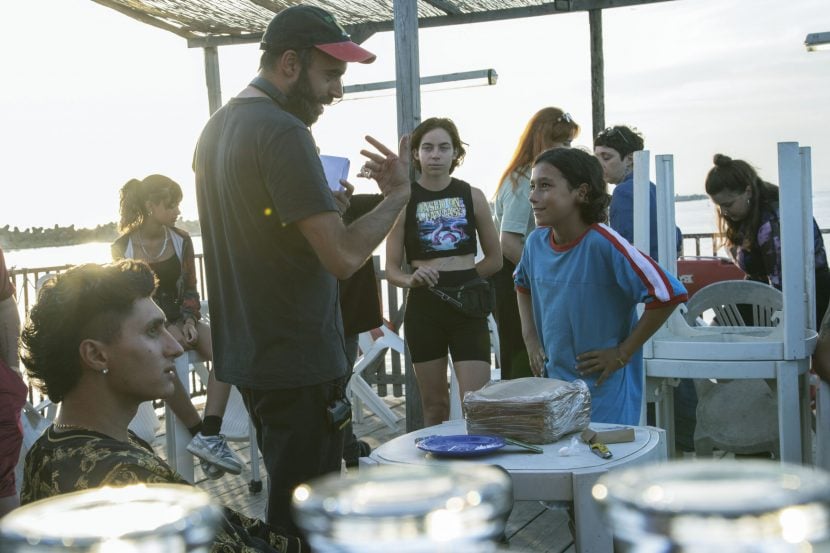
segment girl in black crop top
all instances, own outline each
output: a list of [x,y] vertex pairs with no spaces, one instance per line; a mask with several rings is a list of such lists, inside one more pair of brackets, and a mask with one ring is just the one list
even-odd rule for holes
[[[175,227],[182,195],[181,187],[173,180],[161,175],[151,175],[142,180],[132,179],[123,186],[120,192],[120,227],[122,234],[112,245],[112,259],[132,258],[146,262],[155,272],[159,284],[152,298],[165,314],[168,330],[185,350],[196,350],[204,360],[212,361],[212,351],[210,327],[200,320],[200,301],[197,289],[193,243],[187,232]],[[202,460],[203,471],[209,478],[218,478],[226,471],[238,475],[242,466],[219,432],[230,391],[230,385],[216,380],[212,370],[208,382],[204,422],[192,404],[181,382],[176,378],[174,395],[166,400],[171,408],[194,437],[187,449]]]
[[[435,286],[456,286],[480,276],[488,277],[500,269],[502,261],[500,246],[487,201],[481,190],[450,176],[463,159],[465,150],[455,125],[450,119],[430,118],[421,123],[411,136],[412,160],[421,177],[412,184],[412,193],[404,215],[396,223],[386,241],[387,277],[393,285],[408,289],[404,328],[420,389],[425,424],[429,426],[448,420],[449,400],[447,384],[447,354],[451,354],[462,397],[465,392],[478,389],[489,381],[491,358],[487,320],[465,317],[428,290]],[[484,255],[479,262],[474,261],[479,242]],[[411,270],[401,270],[405,254]]]

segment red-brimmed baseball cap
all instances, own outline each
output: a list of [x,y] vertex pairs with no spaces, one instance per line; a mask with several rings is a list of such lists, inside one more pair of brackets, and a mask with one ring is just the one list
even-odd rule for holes
[[329,12],[318,7],[307,5],[297,5],[282,10],[270,22],[262,38],[260,49],[279,52],[289,49],[299,49],[314,47],[339,60],[346,62],[373,63],[377,56],[351,41],[350,37]]

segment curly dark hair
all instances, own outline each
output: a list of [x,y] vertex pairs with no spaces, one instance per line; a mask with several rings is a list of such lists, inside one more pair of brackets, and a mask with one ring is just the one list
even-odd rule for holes
[[410,143],[411,151],[411,160],[417,171],[421,172],[421,166],[419,161],[415,158],[415,154],[418,150],[425,134],[432,130],[439,128],[444,130],[449,134],[453,147],[455,155],[450,168],[450,175],[456,167],[462,164],[466,153],[465,145],[460,138],[459,132],[454,122],[448,118],[440,118],[434,117],[425,120],[421,123],[412,131]]
[[778,205],[780,188],[761,179],[754,168],[744,160],[734,159],[719,153],[713,156],[713,166],[707,175],[705,183],[705,190],[710,197],[725,191],[740,195],[750,188],[749,204],[749,215],[740,221],[734,221],[726,217],[716,208],[718,220],[718,229],[721,237],[714,246],[718,249],[722,245],[729,247],[742,247],[748,251],[757,246],[757,234],[763,207],[770,205]]
[[594,148],[601,146],[611,148],[617,151],[621,159],[625,158],[627,155],[644,149],[644,140],[642,134],[636,130],[623,125],[611,126],[598,133],[594,141]]
[[602,167],[597,158],[589,153],[577,148],[553,148],[543,152],[536,157],[533,163],[534,167],[540,163],[547,163],[557,168],[567,180],[570,190],[574,190],[582,184],[588,184],[587,200],[579,205],[580,215],[584,222],[588,224],[599,223],[606,223],[608,219],[608,209],[611,197],[606,190],[608,186],[604,179]]
[[83,340],[94,339],[109,343],[119,338],[123,321],[131,310],[136,300],[152,296],[157,284],[156,276],[146,263],[133,260],[124,260],[108,265],[86,264],[75,267],[47,281],[40,292],[36,303],[31,310],[21,336],[21,358],[26,366],[28,378],[54,402],[60,402],[77,384],[82,374],[79,347]]

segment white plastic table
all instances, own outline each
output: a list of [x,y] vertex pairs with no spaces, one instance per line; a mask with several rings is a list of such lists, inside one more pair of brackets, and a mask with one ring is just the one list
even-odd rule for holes
[[[535,454],[509,444],[496,452],[478,457],[465,458],[464,462],[501,466],[512,476],[514,500],[535,500],[572,502],[574,506],[576,541],[576,551],[582,553],[610,553],[613,548],[611,532],[601,516],[600,508],[591,495],[592,488],[598,478],[610,470],[633,465],[665,461],[668,457],[663,429],[639,426],[635,428],[635,442],[608,445],[614,456],[604,460],[590,452],[569,456],[560,456],[559,449],[570,444],[571,434],[557,442],[541,446],[544,450],[544,454]],[[388,464],[438,465],[459,460],[434,456],[416,448],[414,439],[425,436],[467,434],[465,420],[455,420],[400,436],[376,448],[369,457],[361,458],[361,466]],[[594,423],[591,428],[600,430],[619,426]]]

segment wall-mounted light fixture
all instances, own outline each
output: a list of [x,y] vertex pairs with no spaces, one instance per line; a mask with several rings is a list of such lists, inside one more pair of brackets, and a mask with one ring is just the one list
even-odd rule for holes
[[809,52],[820,50],[830,50],[830,32],[819,32],[817,33],[809,33],[806,37],[804,43],[807,50]]
[[[420,85],[423,92],[434,90],[480,86],[491,86],[497,83],[498,75],[494,69],[484,69],[478,70],[421,77]],[[390,95],[394,92],[384,92],[394,90],[396,85],[396,81],[384,81],[371,83],[344,86],[344,100],[353,99],[358,95],[364,97]]]

